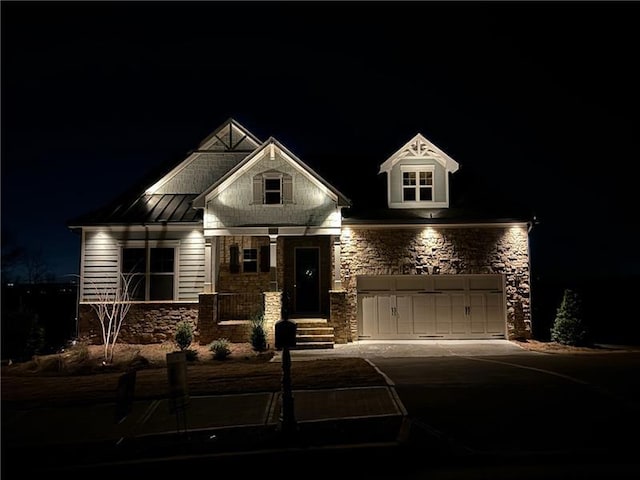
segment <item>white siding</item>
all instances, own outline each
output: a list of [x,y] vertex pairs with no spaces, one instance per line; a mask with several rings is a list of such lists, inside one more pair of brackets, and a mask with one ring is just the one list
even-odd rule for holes
[[81,293],[81,297],[83,301],[93,301],[97,300],[95,290],[112,289],[117,286],[118,276],[118,270],[119,248],[117,242],[109,232],[105,231],[98,231],[86,232],[83,248],[83,264],[81,270],[82,274]]
[[136,231],[114,231],[108,227],[98,231],[92,231],[86,232],[83,248],[82,283],[83,290],[81,294],[82,302],[96,301],[95,288],[108,289],[115,288],[117,284],[120,265],[120,248],[126,242],[132,242],[144,240],[155,242],[163,242],[176,245],[177,301],[197,301],[199,293],[203,291],[205,272],[205,260],[204,256],[205,246],[204,237],[200,231]]
[[197,301],[199,292],[202,294],[205,276],[205,242],[202,234],[191,233],[184,236],[180,241],[178,299],[185,300]]

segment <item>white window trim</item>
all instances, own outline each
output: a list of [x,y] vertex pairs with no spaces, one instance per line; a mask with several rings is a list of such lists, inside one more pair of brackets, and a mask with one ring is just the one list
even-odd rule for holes
[[[401,193],[401,203],[404,205],[418,205],[423,206],[426,204],[430,205],[437,203],[433,200],[436,196],[435,181],[435,165],[401,165],[400,168],[401,174],[400,179]],[[419,197],[419,190],[420,188],[419,179],[419,172],[431,172],[432,176],[432,183],[431,187],[432,195],[432,200],[426,200],[404,201],[404,192],[405,188],[404,183],[404,172],[414,172],[418,173],[416,177],[416,184],[414,187],[416,191],[416,198]]]
[[[265,172],[262,174],[263,186],[263,198],[262,204],[266,206],[280,206],[284,205],[283,178],[283,174],[279,172]],[[266,200],[267,194],[266,181],[274,179],[278,179],[280,185],[279,189],[280,203],[267,203]],[[275,192],[275,190],[268,190],[271,192]]]
[[149,251],[153,248],[174,248],[174,265],[173,300],[146,300],[148,296],[148,290],[150,283],[146,282],[145,300],[139,300],[130,303],[171,303],[179,300],[179,263],[180,241],[136,240],[118,241],[118,275],[122,274],[122,256],[124,248],[146,248],[147,262],[149,259]]

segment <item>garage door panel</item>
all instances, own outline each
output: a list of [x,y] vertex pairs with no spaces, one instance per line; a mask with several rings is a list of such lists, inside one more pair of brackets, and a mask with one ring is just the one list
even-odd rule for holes
[[361,318],[362,330],[361,334],[368,337],[373,336],[377,333],[377,299],[375,296],[366,295],[362,297],[361,304]]
[[377,334],[395,334],[397,330],[395,318],[391,311],[391,305],[392,296],[382,295],[377,297],[378,301],[377,303],[378,323]]
[[503,305],[503,296],[499,293],[489,293],[486,295],[487,309],[487,333],[495,334],[499,333],[504,335],[505,329],[505,323]]
[[475,293],[471,293],[469,296],[469,306],[468,313],[470,321],[470,329],[472,334],[479,334],[486,333],[487,315],[485,301],[485,294]]
[[[358,278],[361,335],[371,338],[389,339],[436,338],[462,339],[467,338],[494,338],[505,335],[503,279],[501,275],[434,275],[429,277],[412,275],[398,276],[386,275],[379,278]],[[360,286],[375,287],[375,290],[364,291],[360,294]]]
[[449,294],[451,301],[452,308],[451,313],[451,333],[456,334],[466,334],[469,330],[469,319],[466,313],[466,302],[464,294]]
[[447,334],[451,333],[451,327],[453,314],[452,313],[452,306],[450,297],[447,295],[438,295],[435,302],[436,308],[436,334]]
[[412,296],[396,296],[396,312],[397,330],[398,334],[413,334],[413,319]]
[[420,335],[431,336],[436,334],[436,314],[435,295],[417,295],[413,297],[413,316],[414,320],[413,325],[414,333]]
[[434,277],[434,288],[436,291],[443,290],[464,290],[466,282],[464,277],[460,276],[452,275],[439,275]]

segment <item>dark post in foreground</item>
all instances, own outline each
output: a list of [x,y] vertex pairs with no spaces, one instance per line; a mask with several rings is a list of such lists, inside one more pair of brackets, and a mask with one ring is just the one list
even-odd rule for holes
[[277,350],[282,350],[282,375],[281,412],[279,422],[279,429],[285,437],[289,438],[297,429],[294,411],[294,401],[291,386],[291,366],[290,347],[296,346],[296,335],[297,325],[288,319],[287,310],[285,306],[282,310],[282,319],[275,324],[275,345]]
[[186,366],[186,353],[182,351],[166,353],[167,368],[169,388],[169,412],[176,415],[176,423],[177,433],[180,433],[181,427],[185,433],[188,431],[187,426],[186,411],[190,400],[188,392]]

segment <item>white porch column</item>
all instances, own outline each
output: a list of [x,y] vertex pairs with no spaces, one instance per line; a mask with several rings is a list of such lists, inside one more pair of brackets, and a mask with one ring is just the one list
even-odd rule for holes
[[212,279],[211,262],[211,238],[205,238],[205,249],[204,253],[205,273],[203,293],[212,293],[212,287],[211,283]]
[[333,283],[332,290],[342,290],[341,273],[341,257],[340,253],[341,251],[341,247],[340,236],[333,236],[333,251],[334,255],[333,276]]
[[205,270],[204,293],[212,293],[216,292],[216,285],[218,265],[219,261],[217,237],[209,237],[205,239]]
[[213,293],[217,292],[217,284],[220,258],[219,249],[220,242],[219,241],[219,237],[216,236],[211,238],[211,266],[210,270],[211,280],[211,292]]
[[269,234],[270,244],[270,291],[278,291],[277,272],[277,234]]

